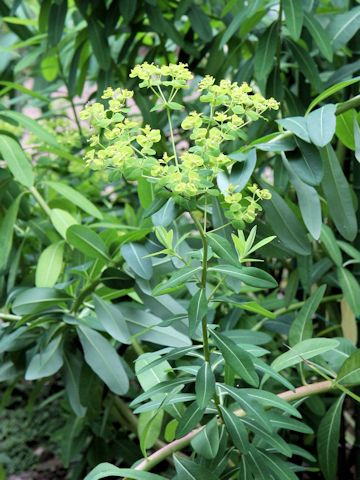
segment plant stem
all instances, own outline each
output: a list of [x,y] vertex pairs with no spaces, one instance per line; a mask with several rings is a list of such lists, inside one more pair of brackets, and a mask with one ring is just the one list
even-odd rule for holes
[[16,321],[21,320],[22,317],[20,316],[0,312],[0,319],[3,320],[12,320]]
[[[296,310],[302,307],[305,303],[305,301],[300,301],[302,302],[298,302],[294,303],[288,307],[284,307],[279,309],[274,312],[274,314],[279,315],[290,312],[294,310]],[[335,294],[323,298],[320,303],[325,303],[327,302],[340,300],[343,296],[342,294]]]
[[[183,437],[174,441],[155,452],[147,458],[142,460],[135,468],[135,470],[145,471],[149,471],[164,460],[169,456],[178,451],[181,450],[189,445],[191,441],[204,427],[198,427]],[[333,382],[329,381],[321,381],[323,382],[318,382],[297,388],[295,390],[285,391],[277,395],[288,403],[308,396],[326,392],[334,388],[335,386]],[[233,412],[238,416],[245,416],[246,414],[244,410],[240,409]]]
[[30,192],[42,208],[49,217],[51,216],[51,210],[50,208],[44,199],[36,188],[36,187],[33,186],[29,188],[29,190]]
[[101,278],[97,278],[92,282],[80,292],[76,299],[75,299],[71,309],[71,312],[76,313],[80,307],[82,303],[86,298],[96,287],[101,281]]

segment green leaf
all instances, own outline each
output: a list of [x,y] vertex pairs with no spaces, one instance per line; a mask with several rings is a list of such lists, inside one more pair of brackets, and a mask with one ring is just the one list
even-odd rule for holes
[[59,146],[57,141],[54,135],[47,130],[37,121],[19,112],[7,110],[2,110],[0,113],[0,117],[16,121],[20,125],[21,125],[36,136],[39,140],[55,147]]
[[212,420],[208,422],[204,428],[192,439],[191,444],[195,451],[200,455],[209,460],[215,458],[218,452],[219,448],[219,428],[216,417],[212,419]]
[[271,275],[264,271],[258,268],[254,267],[236,267],[232,265],[219,265],[217,266],[213,266],[208,269],[209,272],[214,272],[239,279],[246,285],[259,288],[273,288],[277,286],[277,282]]
[[262,472],[268,472],[269,470],[273,472],[276,478],[283,480],[298,480],[297,476],[290,468],[289,464],[282,460],[278,457],[272,454],[268,455],[268,454],[261,450],[255,450],[252,445],[252,453],[255,454],[255,460],[257,465],[261,465]]
[[323,147],[329,143],[332,139],[335,133],[336,125],[336,118],[335,114],[336,110],[336,106],[332,104],[328,104],[324,106],[313,111],[306,116],[306,120],[309,136],[313,144],[317,145],[319,147]]
[[303,6],[296,1],[298,0],[283,0],[283,6],[285,14],[286,25],[288,29],[291,36],[294,40],[298,40],[300,36],[303,24],[304,17],[304,13]]
[[1,222],[0,227],[0,243],[1,247],[0,252],[0,275],[2,275],[8,265],[9,257],[12,248],[13,240],[13,236],[14,228],[18,213],[20,202],[22,195],[19,195],[12,203],[6,212]]
[[357,123],[354,109],[351,109],[344,112],[336,117],[336,135],[345,146],[351,150],[355,150],[354,131],[354,124]]
[[154,226],[158,226],[167,227],[172,223],[176,216],[176,206],[174,200],[170,197],[163,206],[156,212],[152,216],[152,221]]
[[333,58],[333,53],[331,43],[331,38],[327,30],[325,30],[315,16],[315,15],[305,12],[304,13],[304,25],[309,32],[322,55],[331,63]]
[[299,70],[304,74],[306,78],[317,92],[322,91],[322,83],[317,66],[310,53],[298,44],[292,41],[287,41],[292,55],[298,64]]
[[360,287],[359,283],[352,273],[345,268],[339,267],[337,269],[337,274],[339,283],[344,296],[351,308],[351,309],[356,316],[360,315]]
[[221,352],[225,360],[225,364],[231,367],[235,374],[251,385],[256,387],[260,383],[257,375],[250,355],[241,348],[234,342],[228,338],[211,330],[211,334],[213,338],[214,342]]
[[56,54],[49,54],[43,58],[40,64],[40,68],[42,75],[47,82],[52,82],[57,78],[59,71],[59,65],[58,58]]
[[306,121],[305,117],[296,116],[294,117],[290,117],[278,120],[276,120],[277,124],[278,124],[294,134],[306,142],[310,142],[310,137],[307,128]]
[[78,355],[73,352],[67,352],[65,351],[63,356],[64,364],[64,376],[65,388],[67,396],[69,403],[75,414],[79,417],[85,416],[87,409],[82,405],[80,397],[80,382],[81,370],[83,362]]
[[354,115],[353,121],[354,137],[355,157],[358,162],[360,162],[360,129],[359,124],[356,117]]
[[345,385],[356,385],[360,384],[360,349],[357,349],[345,360],[340,369],[337,376],[336,381],[337,383]]
[[50,219],[53,225],[60,235],[66,240],[66,233],[69,227],[73,225],[77,225],[78,221],[70,214],[66,211],[61,209],[55,208],[57,209],[52,209],[50,215]]
[[40,346],[40,352],[35,354],[32,358],[26,370],[25,379],[29,381],[47,377],[53,375],[62,367],[63,363],[62,351],[61,347],[62,337],[59,335],[46,345],[43,349]]
[[249,19],[252,15],[256,13],[260,3],[258,0],[254,0],[246,6],[248,7],[239,9],[239,10],[228,26],[223,35],[218,49],[223,49],[224,45],[228,42],[239,29],[241,25],[245,19]]
[[240,263],[237,257],[233,247],[230,242],[223,237],[217,234],[213,233],[208,233],[207,236],[209,244],[214,252],[224,261],[237,267],[239,267]]
[[12,309],[15,314],[20,315],[25,315],[38,313],[51,307],[55,306],[59,307],[61,304],[66,303],[71,299],[64,291],[53,288],[28,288],[17,295],[13,303]]
[[284,353],[275,359],[271,365],[276,371],[280,371],[286,368],[291,367],[306,360],[308,360],[318,355],[320,355],[328,351],[334,350],[340,343],[336,340],[325,338],[315,338],[313,339],[308,339],[304,340],[292,347],[290,351]]
[[211,41],[213,37],[211,24],[210,17],[204,13],[202,9],[194,3],[192,3],[188,13],[187,12],[192,27],[202,40],[207,43]]
[[110,66],[111,62],[110,49],[108,43],[108,38],[104,29],[101,25],[98,19],[91,16],[87,18],[88,32],[89,40],[95,57],[100,68],[104,70],[108,70]]
[[243,424],[247,427],[253,432],[258,435],[262,442],[266,443],[272,448],[273,448],[280,453],[288,457],[292,457],[292,450],[284,439],[279,435],[273,432],[270,434],[255,422],[248,418],[244,417],[242,420]]
[[64,243],[62,240],[47,247],[40,255],[36,269],[35,279],[35,283],[36,287],[53,287],[56,283],[59,277],[63,267],[63,261]]
[[306,235],[306,231],[293,212],[279,194],[271,188],[272,197],[271,200],[264,202],[263,205],[268,223],[270,223],[273,230],[280,240],[284,243],[285,247],[300,255],[306,255],[310,254],[310,245]]
[[158,285],[153,291],[153,295],[158,296],[156,295],[161,295],[170,292],[174,288],[184,284],[187,281],[197,273],[201,271],[201,266],[194,267],[186,267],[182,268],[174,273],[166,282]]
[[292,430],[298,432],[308,434],[312,434],[313,430],[307,425],[302,421],[297,420],[286,416],[282,414],[276,413],[272,411],[266,413],[271,424],[276,429]]
[[130,468],[119,468],[115,466],[108,463],[101,463],[90,472],[83,480],[99,480],[103,478],[111,477],[116,476],[126,477],[133,480],[166,480],[165,478],[159,475],[147,472],[137,470]]
[[330,408],[322,419],[319,426],[317,438],[317,446],[319,463],[320,463],[321,470],[326,480],[335,480],[337,474],[338,446],[340,435],[341,413],[345,395],[343,394],[338,399]]
[[298,176],[306,183],[313,186],[319,185],[323,177],[323,164],[319,150],[311,144],[309,144],[297,138],[296,142],[300,150],[301,154],[293,157],[289,160],[291,167]]
[[120,310],[115,307],[109,302],[104,301],[102,298],[94,294],[93,296],[96,315],[98,319],[106,331],[115,339],[122,343],[127,344],[131,344],[131,339],[129,331],[125,320]]
[[342,266],[343,260],[342,255],[334,234],[330,227],[324,224],[321,231],[321,242],[325,248],[328,254],[333,261],[338,267]]
[[122,395],[126,394],[129,388],[129,381],[126,372],[120,359],[114,347],[99,333],[85,326],[79,326],[77,329],[80,341],[83,348],[86,362],[90,367],[108,387],[111,391],[118,395]]
[[338,230],[345,239],[352,241],[356,237],[357,231],[357,222],[350,188],[347,180],[343,172],[338,159],[331,145],[327,145],[321,152],[324,165],[324,177],[322,182],[322,186],[329,208],[329,213],[335,224]]
[[185,457],[174,456],[174,461],[175,467],[177,474],[177,478],[183,480],[217,480],[216,476],[204,466],[194,462],[190,460]]
[[140,447],[143,454],[146,458],[146,451],[152,447],[156,442],[160,436],[163,418],[164,416],[164,410],[160,410],[155,412],[144,412],[139,415],[138,430],[138,434],[140,441]]
[[66,238],[70,245],[76,248],[86,256],[91,258],[104,260],[109,260],[109,258],[106,245],[105,244],[101,237],[88,227],[81,225],[71,225],[66,231]]
[[27,88],[20,84],[13,82],[1,80],[0,85],[2,85],[6,87],[7,88],[3,90],[9,91],[14,89],[20,91],[20,92],[47,103],[49,103],[49,98],[46,97],[33,90]]
[[233,387],[223,384],[218,384],[219,389],[225,393],[231,396],[240,406],[244,410],[248,416],[254,420],[265,429],[268,433],[272,433],[272,428],[268,421],[266,414],[262,406],[248,396],[242,389]]
[[326,285],[321,285],[316,291],[310,298],[308,298],[299,312],[291,325],[289,333],[289,340],[290,346],[293,346],[304,340],[311,338],[313,332],[312,317],[316,311],[319,306],[324,295],[326,289]]
[[253,399],[260,404],[267,408],[271,407],[279,409],[291,415],[301,418],[301,415],[295,407],[277,395],[273,393],[263,390],[252,389],[248,388],[241,389],[250,399]]
[[7,164],[16,181],[29,188],[33,186],[34,182],[34,176],[32,166],[18,142],[9,136],[0,134],[0,154]]
[[360,81],[360,75],[349,80],[346,80],[333,85],[322,92],[311,102],[308,108],[306,113],[308,114],[313,108],[324,100],[328,98],[333,95],[339,91]]
[[360,263],[360,251],[358,250],[354,247],[346,242],[339,240],[337,240],[337,243],[344,252],[355,260]]
[[342,14],[335,15],[330,23],[327,28],[328,33],[334,50],[338,50],[338,49],[346,44],[355,34],[359,30],[360,26],[360,7],[356,7],[349,10]]
[[148,280],[152,277],[153,271],[152,263],[150,258],[145,258],[149,253],[145,247],[141,244],[137,243],[128,243],[121,246],[121,253],[124,258],[132,270],[140,277],[144,279]]
[[266,30],[260,39],[256,50],[254,67],[255,75],[258,80],[265,80],[273,68],[276,50],[278,42],[278,24],[275,20]]
[[204,414],[205,410],[204,408],[199,408],[197,402],[193,402],[187,409],[180,419],[176,432],[176,438],[178,439],[182,437],[188,433],[196,427],[201,420]]
[[232,167],[230,175],[230,183],[236,186],[236,191],[242,191],[246,186],[250,178],[256,167],[257,153],[255,148],[254,148],[245,153],[241,152],[234,152],[228,155],[228,157],[236,161],[236,162]]
[[220,405],[219,407],[227,430],[230,435],[235,447],[239,449],[242,453],[246,454],[249,450],[249,445],[248,434],[245,426],[242,420],[237,416],[229,410],[224,407]]
[[96,218],[102,220],[103,216],[99,209],[90,201],[86,197],[76,190],[68,185],[63,183],[49,181],[45,183],[50,186],[54,190],[64,197],[70,201],[75,205],[90,215]]
[[208,302],[206,296],[205,289],[201,288],[191,299],[189,303],[188,315],[189,319],[189,336],[192,337],[201,321],[205,317],[207,313],[208,307]]
[[196,392],[196,399],[197,403],[200,408],[206,408],[214,395],[215,391],[215,378],[210,365],[206,360],[198,371],[196,378],[195,390]]

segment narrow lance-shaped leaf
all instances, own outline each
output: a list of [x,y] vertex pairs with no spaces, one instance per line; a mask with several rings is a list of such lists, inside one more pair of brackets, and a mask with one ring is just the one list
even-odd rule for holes
[[214,395],[215,391],[215,377],[210,366],[209,362],[205,361],[198,371],[196,378],[195,388],[196,394],[196,399],[197,403],[200,408],[206,408]]
[[93,295],[96,315],[98,319],[101,323],[107,332],[115,339],[122,343],[130,344],[131,342],[130,334],[125,320],[120,310],[115,307],[109,302],[104,301],[102,298],[96,295]]
[[34,176],[32,166],[18,142],[11,137],[6,135],[0,135],[0,154],[7,164],[15,179],[24,186],[29,188],[33,186],[34,180]]
[[360,349],[355,350],[344,362],[339,371],[336,380],[337,382],[346,385],[358,385],[360,382]]
[[224,358],[226,364],[230,366],[234,373],[251,385],[257,387],[259,380],[254,367],[251,357],[233,341],[221,334],[211,331],[214,342],[221,352]]
[[109,259],[106,245],[105,244],[101,237],[88,227],[81,225],[71,225],[66,231],[66,238],[69,243],[88,257],[96,259],[108,260]]
[[0,276],[6,268],[8,263],[9,257],[11,251],[13,240],[13,235],[14,227],[16,220],[19,208],[21,197],[21,195],[16,198],[16,199],[9,208],[6,212],[1,222],[0,227],[0,246],[1,244],[0,253]]
[[324,57],[331,62],[333,58],[333,53],[331,43],[331,38],[327,31],[322,26],[315,16],[310,13],[304,12],[304,25],[311,35],[315,43]]
[[254,64],[256,78],[259,80],[266,80],[267,76],[271,71],[273,67],[275,54],[277,46],[278,41],[278,22],[273,22],[260,39],[255,55],[255,66]]
[[40,352],[34,355],[31,360],[26,371],[25,376],[25,380],[34,380],[47,377],[56,373],[62,366],[63,362],[61,346],[62,338],[60,335],[51,341],[44,349],[40,349]]
[[90,472],[83,480],[99,480],[104,478],[117,476],[118,477],[126,477],[133,480],[166,480],[165,478],[159,475],[147,472],[136,470],[133,468],[119,468],[109,463],[101,463]]
[[322,285],[305,303],[299,312],[292,324],[290,328],[289,335],[289,342],[291,346],[293,346],[304,340],[311,338],[313,330],[312,321],[312,317],[315,312],[320,304],[326,289],[326,285]]
[[186,267],[182,268],[174,273],[166,282],[159,285],[153,290],[153,295],[159,295],[164,294],[176,287],[183,285],[187,281],[194,278],[195,275],[201,270],[201,266],[197,266],[195,267]]
[[55,285],[62,270],[63,264],[64,241],[63,240],[50,245],[40,255],[36,269],[35,281],[36,287],[52,287]]
[[187,409],[179,421],[179,423],[176,432],[176,438],[180,438],[188,433],[197,426],[200,421],[205,413],[205,409],[198,406],[197,402],[193,402]]
[[195,436],[191,442],[192,446],[197,453],[201,455],[205,458],[209,460],[215,458],[218,452],[220,440],[219,435],[219,426],[216,418],[214,418],[209,422],[208,422],[204,428]]
[[345,268],[339,267],[337,270],[337,274],[339,283],[342,290],[345,298],[349,304],[352,310],[355,315],[360,315],[360,286],[358,281],[350,271]]
[[283,0],[283,6],[285,14],[286,24],[287,27],[291,36],[294,40],[298,40],[300,36],[302,28],[304,17],[304,12],[302,4],[297,2],[297,0]]
[[271,275],[264,271],[258,268],[254,267],[236,267],[232,265],[227,265],[223,265],[215,266],[208,269],[209,272],[216,272],[221,274],[230,276],[236,278],[240,280],[246,285],[255,287],[260,288],[273,288],[277,286],[277,282]]
[[208,302],[206,296],[205,289],[201,288],[191,299],[189,305],[188,315],[189,319],[189,336],[192,337],[201,321],[206,316],[208,307]]
[[229,433],[234,444],[241,452],[246,454],[249,449],[249,445],[248,434],[245,426],[241,419],[229,410],[224,407],[220,405],[221,414],[228,432]]
[[341,413],[345,395],[343,394],[338,399],[330,408],[322,419],[318,431],[317,442],[318,456],[321,470],[326,480],[335,480],[337,472],[337,467],[338,453],[339,449],[338,445],[340,434]]

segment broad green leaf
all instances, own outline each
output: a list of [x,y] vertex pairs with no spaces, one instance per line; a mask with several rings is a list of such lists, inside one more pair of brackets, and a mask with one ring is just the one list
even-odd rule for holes
[[355,350],[344,362],[339,371],[336,380],[337,382],[344,385],[356,385],[360,384],[360,349]]
[[324,224],[322,226],[321,237],[321,242],[325,248],[328,254],[333,261],[337,266],[341,266],[343,262],[342,254],[337,242],[334,234],[330,227]]
[[319,94],[311,103],[308,108],[306,113],[309,113],[313,108],[324,100],[328,98],[333,95],[339,91],[360,81],[360,76],[359,76],[352,78],[353,79],[343,81],[331,86]]
[[338,279],[340,286],[345,298],[350,306],[353,312],[357,317],[360,313],[360,285],[358,281],[352,273],[348,270],[346,268],[338,267],[337,272]]
[[59,277],[63,267],[63,262],[64,242],[62,240],[47,247],[40,255],[36,269],[35,279],[35,283],[36,287],[53,287],[56,283]]
[[306,123],[306,117],[294,116],[296,117],[289,117],[275,121],[281,126],[306,142],[310,142],[310,139]]
[[254,65],[255,75],[258,80],[264,81],[267,77],[273,68],[276,50],[278,41],[278,24],[275,20],[267,29],[261,37],[258,44],[255,55],[255,63]]
[[328,34],[331,40],[332,45],[334,50],[336,50],[343,46],[353,37],[360,27],[360,6],[358,6],[349,10],[342,14],[335,15],[330,23],[327,28]]
[[83,362],[79,356],[73,352],[67,352],[65,351],[63,355],[64,365],[63,364],[64,374],[64,378],[65,388],[68,400],[70,405],[74,412],[77,416],[82,417],[86,414],[86,408],[82,405],[80,397],[80,382],[81,370]]
[[96,314],[97,318],[108,333],[115,339],[122,343],[127,344],[131,344],[131,340],[129,331],[125,320],[122,315],[120,310],[115,307],[109,302],[105,301],[100,297],[94,294],[93,296],[95,309]]
[[174,461],[175,467],[177,474],[177,478],[183,480],[217,480],[217,477],[207,468],[203,465],[194,462],[186,457],[174,456]]
[[192,3],[190,8],[188,12],[188,16],[192,27],[202,40],[207,43],[211,41],[213,37],[211,24],[210,17],[203,12],[202,8],[194,3]]
[[37,121],[19,112],[11,110],[2,110],[0,113],[0,117],[7,119],[14,120],[20,125],[24,127],[29,131],[35,135],[39,140],[55,147],[59,146],[55,136],[51,133],[45,128]]
[[159,284],[153,291],[153,295],[155,296],[164,294],[170,291],[174,288],[184,284],[184,283],[192,278],[196,274],[201,271],[201,266],[197,266],[195,267],[184,267],[177,271],[164,283]]
[[254,171],[256,164],[257,155],[256,154],[256,149],[254,148],[247,152],[246,154],[242,152],[234,152],[228,155],[230,159],[236,160],[236,163],[232,167],[230,175],[230,182],[236,186],[237,190],[242,191],[246,186],[251,176]]
[[152,215],[152,221],[155,226],[161,226],[166,227],[172,223],[175,218],[176,214],[176,206],[174,200],[171,198],[166,201],[166,202],[159,210]]
[[159,475],[147,472],[137,470],[130,468],[119,468],[109,463],[101,463],[90,472],[83,480],[99,480],[103,478],[118,476],[125,477],[132,480],[166,480],[165,478]]
[[218,384],[219,389],[223,392],[231,396],[240,406],[244,410],[248,416],[261,425],[268,433],[272,433],[272,428],[268,421],[266,412],[260,404],[254,400],[249,397],[241,388],[237,388],[233,387],[223,384]]
[[164,410],[158,410],[160,411],[144,412],[139,415],[138,430],[138,436],[140,440],[140,447],[142,452],[145,457],[146,455],[146,451],[152,447],[156,442],[160,436],[163,418],[164,416]]
[[96,218],[102,220],[103,216],[99,209],[90,201],[86,197],[76,190],[67,184],[56,182],[49,181],[45,183],[50,186],[54,190],[64,197],[71,201],[75,205],[90,215]]
[[283,0],[283,6],[285,14],[286,25],[292,38],[295,40],[298,40],[300,36],[303,24],[304,16],[304,12],[302,4],[300,4],[295,0]]
[[329,213],[333,220],[338,230],[344,238],[350,241],[354,240],[357,233],[357,223],[350,187],[341,167],[338,159],[332,147],[328,144],[321,152],[324,164],[324,177],[322,182],[322,186],[329,209]]
[[31,359],[25,373],[25,379],[29,381],[47,377],[53,375],[62,367],[63,363],[62,351],[61,347],[62,337],[59,335],[50,342],[48,344],[45,348],[40,348],[40,352],[35,354]]
[[197,402],[193,402],[187,409],[180,419],[176,432],[176,438],[181,438],[195,428],[201,420],[205,412],[205,408],[199,408]]
[[18,142],[9,136],[0,134],[0,153],[3,159],[7,164],[16,181],[29,188],[33,186],[34,182],[34,176],[31,164]]
[[273,288],[277,286],[277,282],[271,275],[264,271],[258,268],[254,267],[236,267],[232,265],[226,265],[222,265],[214,266],[208,269],[209,272],[214,272],[239,279],[246,285],[259,288]]
[[[141,355],[136,359],[135,364],[135,371],[138,380],[144,392],[146,392],[153,387],[157,386],[159,383],[164,382],[168,380],[169,376],[168,372],[172,371],[169,363],[164,359],[160,357],[157,353],[152,353],[148,352]],[[138,400],[138,396],[134,401],[134,402]],[[152,397],[146,397],[145,399]]]
[[225,364],[231,367],[235,374],[251,385],[256,387],[260,383],[257,375],[250,355],[242,349],[233,341],[221,334],[216,333],[215,331],[210,331],[214,342],[221,352],[225,360]]
[[351,308],[349,304],[345,298],[343,298],[340,303],[341,319],[341,327],[344,338],[350,340],[352,344],[357,345],[358,335],[358,327],[356,317]]
[[192,297],[189,303],[188,315],[189,321],[189,336],[192,337],[201,321],[206,316],[208,308],[208,302],[206,296],[205,289],[200,288],[196,294]]
[[322,419],[320,423],[317,435],[317,443],[318,457],[321,469],[322,472],[326,480],[335,480],[337,475],[337,464],[339,447],[338,446],[340,435],[341,413],[345,395],[343,394],[338,399],[330,408]]
[[120,359],[114,347],[99,333],[85,326],[79,326],[77,329],[80,341],[84,351],[85,360],[92,370],[97,374],[113,393],[120,395],[126,394],[129,388],[129,381],[126,372]]
[[304,25],[309,32],[322,55],[331,63],[333,58],[333,53],[331,43],[331,38],[329,35],[327,30],[325,30],[317,19],[316,16],[310,13],[304,12]]
[[245,426],[243,421],[232,412],[224,407],[220,405],[220,410],[227,430],[230,435],[235,447],[239,449],[242,453],[246,454],[249,449],[249,445],[248,434]]
[[354,109],[351,109],[344,112],[336,117],[336,135],[345,146],[351,150],[355,150],[354,129],[354,124],[357,123]]
[[19,195],[12,203],[6,212],[1,222],[0,227],[0,243],[1,247],[0,252],[0,275],[2,275],[8,265],[9,257],[12,248],[14,227],[18,213],[20,202],[22,195]]
[[272,454],[268,454],[260,449],[256,450],[252,446],[252,451],[253,455],[256,451],[255,457],[255,461],[262,466],[261,468],[263,472],[267,472],[272,471],[276,478],[283,480],[298,480],[297,476],[290,468],[289,464],[278,457]]
[[271,366],[277,371],[280,371],[286,368],[291,367],[311,358],[329,351],[335,349],[340,343],[336,340],[325,338],[315,338],[304,340],[292,347],[291,350],[282,354],[273,361]]
[[321,156],[319,150],[311,144],[302,141],[301,139],[297,138],[296,142],[300,150],[300,154],[295,154],[288,158],[291,167],[301,180],[310,185],[315,186],[319,185],[323,177],[323,166]]
[[27,288],[16,296],[12,306],[13,312],[18,315],[26,315],[40,312],[54,306],[58,307],[64,303],[69,302],[71,298],[64,291],[53,288]]
[[248,388],[245,388],[241,391],[249,396],[248,397],[253,399],[260,404],[267,408],[271,407],[279,409],[291,415],[301,418],[301,415],[295,407],[277,395],[273,393],[263,390],[252,389]]
[[[170,392],[179,386],[194,382],[194,377],[185,377],[185,376],[174,379],[159,382],[159,378],[157,378],[156,383],[154,379],[150,377],[148,382],[145,383],[144,380],[145,374],[142,374],[143,382],[146,386],[146,391],[139,395],[129,404],[133,407],[144,401],[157,395]],[[164,375],[164,372],[161,373]]]
[[71,225],[66,231],[66,238],[70,245],[77,249],[81,252],[86,256],[95,259],[105,260],[109,260],[109,258],[106,245],[105,244],[101,237],[88,227],[81,225]]
[[307,299],[303,306],[295,318],[291,325],[289,333],[289,340],[290,346],[294,346],[300,342],[307,339],[311,338],[313,332],[312,317],[316,311],[319,306],[324,294],[326,289],[326,285],[321,285],[311,297]]
[[121,253],[124,258],[132,270],[139,276],[144,279],[149,280],[152,276],[153,271],[151,259],[146,257],[149,253],[145,247],[141,244],[137,243],[128,243],[121,246]]
[[196,378],[195,388],[196,394],[196,399],[197,403],[200,408],[206,408],[214,395],[215,391],[215,378],[210,365],[206,360],[198,371]]
[[317,145],[319,147],[323,147],[329,143],[332,139],[335,133],[336,125],[336,115],[335,117],[336,106],[332,104],[328,104],[313,111],[306,116],[306,122],[309,136],[313,144]]
[[283,243],[285,247],[300,255],[308,255],[310,252],[310,245],[306,236],[306,232],[303,226],[281,196],[276,191],[271,188],[272,197],[271,200],[264,202],[262,206],[264,208],[267,220],[270,224],[274,232]]
[[273,432],[270,434],[255,422],[248,418],[244,417],[242,420],[243,424],[256,434],[257,434],[261,441],[266,443],[280,453],[288,457],[292,457],[292,453],[291,449],[285,440],[280,437],[281,436]]
[[66,239],[66,233],[69,227],[73,225],[77,225],[78,221],[70,214],[66,211],[61,209],[56,208],[51,210],[50,219],[54,227],[63,238]]
[[219,427],[216,418],[214,418],[209,422],[208,422],[204,428],[192,439],[191,444],[195,451],[200,455],[209,460],[215,458],[218,452],[219,448]]
[[344,252],[355,260],[360,263],[360,251],[348,243],[340,240],[337,240],[337,243]]
[[209,244],[214,252],[224,261],[235,266],[239,267],[240,263],[237,257],[234,249],[230,242],[223,237],[217,234],[213,233],[208,233],[207,236]]
[[42,75],[47,82],[52,82],[57,78],[59,71],[59,65],[58,58],[56,54],[49,54],[43,58],[40,64],[40,67]]
[[312,434],[313,430],[307,425],[302,421],[297,420],[279,413],[272,411],[266,413],[272,426],[276,429],[283,429],[288,431],[290,430],[302,433],[308,434]]

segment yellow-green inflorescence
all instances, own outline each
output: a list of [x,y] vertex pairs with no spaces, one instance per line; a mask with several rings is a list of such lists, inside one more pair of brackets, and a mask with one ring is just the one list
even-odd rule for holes
[[[180,90],[188,89],[193,76],[184,63],[161,66],[145,63],[135,67],[129,76],[141,80],[139,87],[148,89],[156,98],[155,111],[166,110],[170,133],[168,150],[159,155],[159,142],[166,139],[160,130],[152,128],[148,125],[143,126],[131,114],[133,92],[128,90],[107,88],[102,95],[103,103],[94,103],[87,106],[80,114],[82,120],[88,120],[95,131],[90,139],[90,148],[86,154],[86,163],[94,169],[99,170],[109,167],[118,170],[127,180],[136,180],[144,178],[170,193],[176,198],[188,198],[201,196],[205,194],[219,196],[224,206],[227,217],[238,225],[253,222],[261,207],[258,202],[271,198],[270,192],[255,185],[247,186],[246,193],[237,191],[236,185],[230,185],[226,193],[222,195],[216,184],[216,176],[223,171],[229,171],[234,162],[223,152],[225,144],[243,137],[242,129],[252,121],[259,119],[267,109],[278,109],[278,102],[272,98],[268,99],[257,93],[246,83],[239,85],[224,79],[217,85],[213,77],[207,76],[199,82],[200,101],[208,106],[204,109],[206,113],[193,111],[182,120],[181,127],[186,134],[173,130],[171,113],[175,110],[183,110],[183,106],[175,101],[176,96]],[[175,138],[190,139],[188,148],[180,153],[176,146]]]

